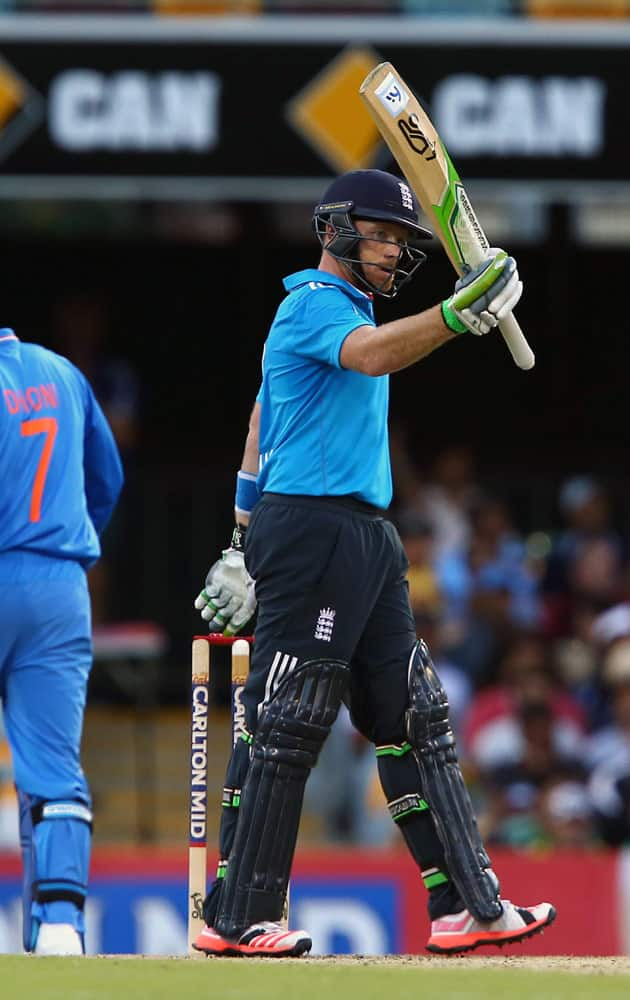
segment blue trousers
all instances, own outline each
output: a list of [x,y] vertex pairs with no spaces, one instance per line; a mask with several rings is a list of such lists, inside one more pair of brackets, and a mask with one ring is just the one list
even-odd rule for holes
[[73,561],[51,559],[31,552],[0,553],[0,694],[19,798],[24,882],[24,943],[27,950],[34,947],[40,922],[70,923],[83,934],[83,903],[87,889],[91,834],[91,805],[89,789],[80,764],[80,746],[91,655],[90,605],[85,570]]

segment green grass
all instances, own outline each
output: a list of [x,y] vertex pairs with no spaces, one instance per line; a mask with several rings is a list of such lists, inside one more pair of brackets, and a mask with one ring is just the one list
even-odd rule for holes
[[362,959],[334,961],[318,959],[288,960],[201,960],[157,958],[36,958],[29,956],[0,956],[0,995],[3,1000],[199,1000],[395,1000],[485,1000],[492,996],[514,1000],[604,1000],[630,997],[630,965],[621,960],[559,960],[561,968],[549,969],[555,960],[501,960],[452,959],[448,961],[422,958],[377,960]]

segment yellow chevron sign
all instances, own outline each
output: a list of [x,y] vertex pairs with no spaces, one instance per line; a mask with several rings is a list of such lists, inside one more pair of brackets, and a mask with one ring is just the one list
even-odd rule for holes
[[328,164],[336,173],[373,166],[381,141],[378,130],[364,107],[359,95],[359,87],[368,72],[380,61],[380,57],[370,48],[354,47],[344,50],[292,99],[287,108],[287,119],[296,130]]
[[44,120],[44,103],[42,98],[26,80],[5,60],[0,55],[0,159],[4,158],[32,132]]

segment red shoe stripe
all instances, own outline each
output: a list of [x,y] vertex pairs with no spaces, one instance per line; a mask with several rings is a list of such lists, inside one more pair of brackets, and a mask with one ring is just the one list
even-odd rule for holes
[[287,932],[277,932],[271,936],[268,944],[275,946],[279,944],[283,941],[291,936],[291,934]]
[[279,947],[281,942],[292,936],[292,932],[269,932],[254,939],[250,944],[237,946],[241,954],[259,954],[263,953],[272,954],[278,954],[287,950]]
[[286,932],[269,932],[258,937],[252,942],[252,946],[257,948],[262,947],[272,947],[285,939],[291,935]]

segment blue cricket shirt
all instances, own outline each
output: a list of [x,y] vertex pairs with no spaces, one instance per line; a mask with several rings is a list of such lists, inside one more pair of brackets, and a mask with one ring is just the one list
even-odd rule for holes
[[341,367],[340,352],[345,339],[357,326],[375,326],[371,297],[341,278],[317,269],[307,269],[283,279],[288,295],[280,305],[270,329],[263,355],[263,381],[257,398],[261,402],[259,490],[287,494],[323,496],[351,495],[381,508],[387,508],[393,496],[388,437],[389,375],[373,377]]
[[36,344],[21,343],[9,328],[0,330],[0,554],[15,551],[27,551],[50,557],[77,561],[86,568],[100,556],[99,536],[109,519],[122,486],[122,467],[113,435],[86,379],[68,360]]

